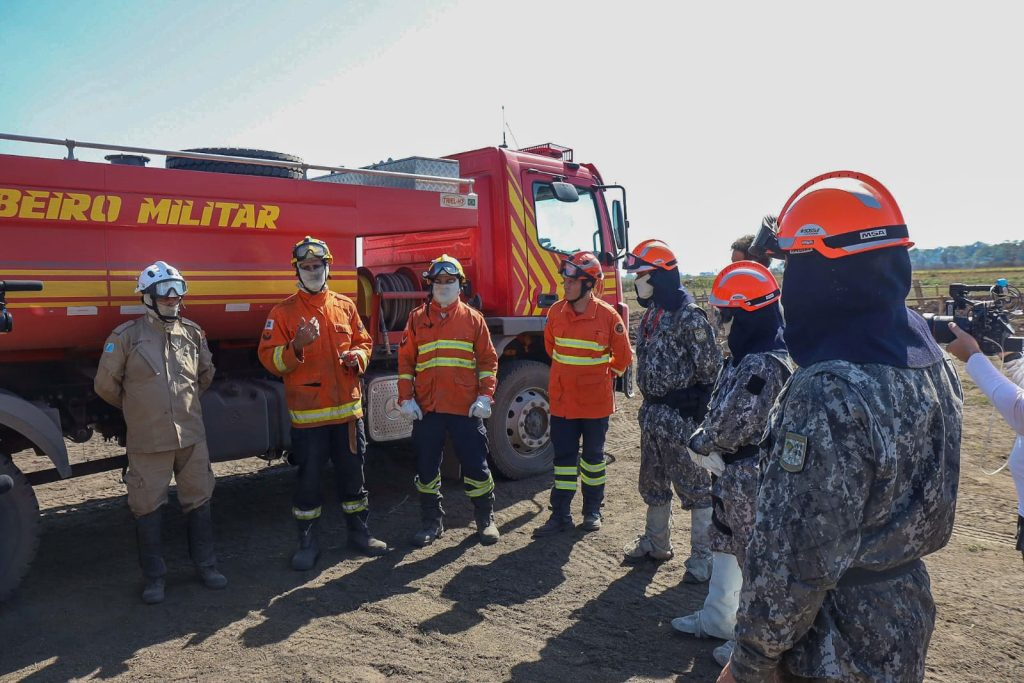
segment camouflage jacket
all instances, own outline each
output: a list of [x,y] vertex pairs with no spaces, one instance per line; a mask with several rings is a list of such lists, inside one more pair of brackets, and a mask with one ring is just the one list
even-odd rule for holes
[[[924,675],[924,659],[934,622],[934,609],[927,572],[916,560],[945,546],[952,530],[959,473],[959,458],[963,399],[959,380],[949,359],[926,368],[912,369],[837,361],[822,362],[797,370],[772,411],[769,430],[770,456],[762,478],[754,532],[747,551],[732,667],[737,682],[770,681],[778,664],[797,676],[845,681],[920,681]],[[864,578],[865,571],[890,571],[897,576]]]
[[685,306],[672,312],[653,305],[643,315],[637,334],[637,382],[644,399],[661,398],[675,390],[685,389],[696,384],[712,384],[722,364],[722,354],[716,343],[713,329],[702,310],[694,305]]
[[785,352],[748,353],[736,367],[729,361],[722,367],[712,394],[708,412],[701,425],[690,440],[689,447],[703,455],[708,455],[713,451],[729,454],[734,453],[743,446],[760,441],[768,423],[769,412],[793,370],[793,366]]

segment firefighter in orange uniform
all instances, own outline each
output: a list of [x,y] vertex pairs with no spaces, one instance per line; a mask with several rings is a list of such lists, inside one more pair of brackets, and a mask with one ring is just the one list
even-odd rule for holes
[[399,351],[399,396],[401,413],[415,421],[412,434],[417,468],[415,484],[420,496],[422,524],[411,540],[420,547],[430,544],[444,532],[440,468],[446,436],[451,437],[461,466],[465,491],[473,502],[480,543],[488,545],[499,541],[499,533],[494,521],[494,482],[487,463],[488,451],[486,429],[483,419],[490,417],[497,372],[497,357],[485,320],[481,314],[460,300],[459,295],[465,280],[463,268],[457,259],[444,254],[431,262],[423,276],[430,284],[429,300],[410,314]]
[[[623,321],[614,308],[595,295],[594,288],[604,275],[600,262],[592,252],[578,252],[561,264],[565,297],[549,309],[545,327],[545,347],[552,360],[549,382],[549,394],[551,418],[550,430],[554,451],[554,483],[550,497],[552,513],[548,521],[534,531],[533,537],[542,537],[571,528],[573,524],[570,508],[577,486],[577,475],[583,481],[583,530],[598,531],[602,523],[601,510],[606,479],[604,445],[610,415],[614,410],[613,389],[615,377],[623,374],[632,362],[633,354]],[[582,459],[579,452],[582,438]]]
[[328,290],[327,283],[332,256],[325,242],[307,236],[293,247],[291,264],[296,268],[299,291],[271,309],[259,347],[259,360],[271,373],[283,377],[291,425],[292,453],[298,465],[297,485],[293,500],[293,514],[298,525],[299,545],[291,560],[293,569],[303,571],[313,567],[319,555],[316,527],[322,510],[321,479],[328,459],[334,464],[337,487],[348,530],[348,545],[370,557],[387,553],[388,545],[372,537],[368,528],[368,500],[363,470],[366,443],[362,414],[360,376],[367,368],[373,340],[364,328],[352,299]]

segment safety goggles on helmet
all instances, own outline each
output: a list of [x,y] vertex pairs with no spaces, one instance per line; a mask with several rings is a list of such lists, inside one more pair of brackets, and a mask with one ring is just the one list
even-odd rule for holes
[[445,274],[456,277],[463,277],[457,265],[449,261],[437,261],[432,264],[426,274],[426,279],[433,279],[443,274]]
[[647,268],[649,269],[654,267],[652,264],[648,263],[634,254],[632,253],[628,253],[624,256],[623,266],[625,270],[635,270],[641,268]]
[[151,285],[152,293],[157,297],[163,298],[172,296],[183,297],[187,292],[187,283],[183,280],[175,279],[161,281]]
[[559,274],[566,278],[595,280],[595,278],[582,267],[570,261],[566,260],[561,262]]
[[325,245],[314,243],[301,243],[293,249],[293,257],[298,261],[314,258],[325,259],[329,253]]
[[786,256],[785,252],[781,249],[777,234],[777,220],[775,216],[770,215],[766,215],[762,220],[761,226],[748,250],[749,254],[757,258],[766,257],[772,259],[784,260]]

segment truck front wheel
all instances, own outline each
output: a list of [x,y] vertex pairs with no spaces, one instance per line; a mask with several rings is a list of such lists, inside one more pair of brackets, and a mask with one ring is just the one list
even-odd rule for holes
[[542,473],[551,473],[553,458],[553,448],[550,441],[550,409],[547,391],[549,368],[546,364],[535,361],[511,361],[500,368],[491,419],[486,420],[492,459],[496,468],[504,475],[512,479],[520,479]]
[[13,463],[8,455],[0,453],[0,477],[6,475],[14,485],[5,492],[0,494],[0,601],[7,599],[18,586],[34,558],[39,542],[39,514],[37,500],[31,486],[19,470]]

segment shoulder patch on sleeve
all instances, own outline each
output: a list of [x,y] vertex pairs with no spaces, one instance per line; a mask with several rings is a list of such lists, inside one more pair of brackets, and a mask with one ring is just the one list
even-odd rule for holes
[[112,342],[108,342],[104,347],[104,352],[107,353],[112,353],[115,349],[115,344]]
[[766,384],[766,380],[757,375],[752,375],[745,387],[750,394],[757,396],[761,393]]
[[271,318],[268,318],[265,324],[265,329],[268,330],[273,330],[275,321]]
[[615,325],[614,332],[617,334],[623,334],[625,330],[623,323],[620,322]]
[[785,440],[782,452],[780,458],[780,464],[784,470],[792,473],[796,473],[802,471],[805,465],[807,446],[807,440],[805,436],[792,432],[785,433]]
[[704,343],[707,339],[707,334],[705,330],[701,327],[694,330],[694,339],[698,342]]

